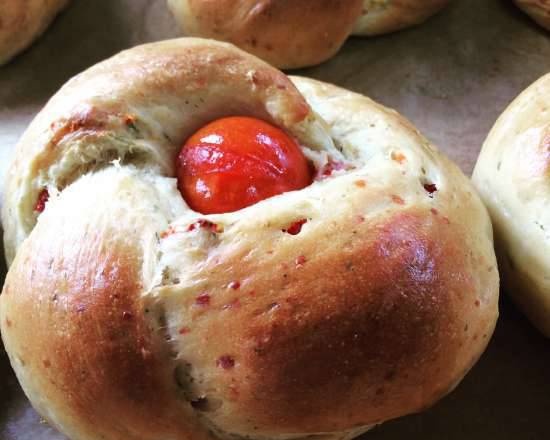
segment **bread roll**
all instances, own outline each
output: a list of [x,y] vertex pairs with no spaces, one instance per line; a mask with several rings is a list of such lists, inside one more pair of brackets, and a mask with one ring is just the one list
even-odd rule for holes
[[280,68],[295,68],[318,64],[333,57],[350,35],[377,35],[402,29],[409,26],[419,24],[448,4],[449,0],[231,0],[168,0],[168,4],[186,35],[211,38],[230,42]]
[[0,65],[7,63],[13,57],[26,48],[39,36],[45,31],[55,17],[69,2],[69,0],[3,0],[0,6]]
[[[310,79],[288,77],[258,59],[227,44],[197,39],[181,39],[135,47],[95,66],[69,81],[37,116],[23,136],[9,172],[3,215],[7,258],[11,265],[0,301],[0,324],[7,353],[27,396],[46,420],[74,440],[131,440],[240,438],[263,439],[349,439],[381,422],[424,409],[452,390],[482,354],[497,320],[498,280],[490,220],[470,181],[402,116],[360,95]],[[206,215],[191,210],[177,190],[174,163],[181,144],[204,123],[229,115],[253,116],[280,127],[296,139],[318,176],[307,188],[277,195],[235,212]]]
[[548,235],[550,228],[550,217],[547,210],[548,195],[548,175],[550,168],[550,75],[546,75],[529,87],[513,101],[496,122],[483,146],[474,171],[473,180],[490,212],[495,229],[495,237],[501,269],[507,290],[531,320],[546,336],[550,336],[550,285],[548,274],[550,269]]

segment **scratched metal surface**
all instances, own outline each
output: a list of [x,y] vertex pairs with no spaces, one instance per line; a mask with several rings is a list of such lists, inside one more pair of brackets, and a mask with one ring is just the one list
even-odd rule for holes
[[[320,66],[297,72],[341,85],[366,94],[386,105],[396,108],[414,122],[422,132],[458,163],[467,174],[471,172],[481,143],[498,115],[512,98],[542,74],[550,71],[550,35],[535,26],[506,0],[455,0],[453,5],[423,26],[388,36],[372,39],[351,39],[334,59]],[[550,406],[550,343],[539,335],[504,297],[501,306],[501,317],[492,341],[480,361],[456,390],[427,412],[384,424],[364,436],[371,440],[393,440],[407,438],[427,440],[500,439],[540,440],[549,438],[548,413]],[[0,71],[0,176],[3,172],[18,138],[34,115],[54,92],[72,75],[122,49],[141,43],[177,36],[178,32],[162,0],[76,0],[37,44]],[[0,440],[63,440],[62,436],[41,422],[22,393],[0,345]]]

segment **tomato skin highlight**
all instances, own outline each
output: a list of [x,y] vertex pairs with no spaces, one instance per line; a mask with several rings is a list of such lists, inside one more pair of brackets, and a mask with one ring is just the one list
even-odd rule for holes
[[177,161],[177,174],[179,190],[190,207],[194,210],[204,214],[232,212],[254,204],[265,199],[288,191],[299,190],[311,184],[313,177],[312,169],[297,143],[281,129],[259,119],[238,116],[219,119],[212,122],[200,129],[187,140],[180,151]]

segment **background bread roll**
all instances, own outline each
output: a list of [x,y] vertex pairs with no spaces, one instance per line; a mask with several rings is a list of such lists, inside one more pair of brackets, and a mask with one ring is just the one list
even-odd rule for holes
[[350,35],[375,35],[394,31],[420,23],[448,4],[449,0],[257,0],[168,0],[168,4],[186,35],[204,37],[230,42],[280,68],[297,68],[321,63],[334,55]]
[[3,0],[0,6],[0,65],[6,63],[14,56],[26,48],[39,36],[43,33],[55,17],[69,2],[69,0]]
[[506,289],[531,320],[546,336],[550,336],[550,287],[548,275],[550,269],[548,235],[550,220],[548,209],[548,175],[550,163],[550,75],[546,75],[529,87],[513,101],[496,122],[482,148],[473,176],[473,180],[490,212],[494,224],[497,249],[500,257],[500,266],[505,282]]

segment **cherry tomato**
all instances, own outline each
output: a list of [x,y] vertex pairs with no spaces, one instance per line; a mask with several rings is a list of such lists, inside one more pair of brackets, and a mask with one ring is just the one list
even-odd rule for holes
[[312,183],[312,171],[307,160],[296,142],[282,130],[261,120],[249,117],[228,117],[213,121],[199,130],[186,141],[180,152],[177,163],[178,187],[189,206],[194,210],[205,214],[231,212],[249,206],[267,198],[289,191],[302,189]]

